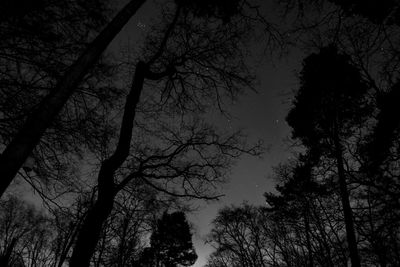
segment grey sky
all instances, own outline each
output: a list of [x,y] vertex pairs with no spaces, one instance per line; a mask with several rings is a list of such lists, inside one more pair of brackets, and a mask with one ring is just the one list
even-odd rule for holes
[[233,128],[243,128],[247,133],[250,140],[263,139],[265,144],[270,147],[262,159],[247,157],[242,158],[232,170],[229,182],[222,191],[225,195],[220,202],[209,205],[204,205],[200,211],[189,217],[196,227],[197,232],[195,242],[199,259],[194,266],[197,267],[203,266],[206,257],[213,249],[209,246],[204,244],[204,237],[211,229],[211,222],[216,215],[219,209],[226,205],[239,204],[245,201],[251,203],[262,205],[264,202],[263,193],[267,191],[273,190],[274,182],[270,177],[272,167],[283,161],[291,155],[287,145],[284,140],[290,134],[289,129],[285,121],[285,117],[289,107],[288,101],[290,97],[287,93],[291,91],[296,85],[295,71],[298,67],[300,59],[297,56],[290,59],[283,59],[274,65],[270,64],[266,64],[258,69],[258,77],[260,83],[257,89],[259,93],[252,93],[240,99],[237,105],[232,108],[233,119],[231,123]]

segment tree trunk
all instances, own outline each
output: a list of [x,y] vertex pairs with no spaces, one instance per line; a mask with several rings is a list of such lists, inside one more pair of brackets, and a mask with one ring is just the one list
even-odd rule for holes
[[94,252],[105,221],[106,221],[112,210],[114,202],[114,198],[118,190],[116,188],[114,181],[114,175],[116,171],[123,163],[129,155],[130,146],[137,103],[139,102],[141,92],[142,92],[144,80],[147,70],[147,66],[144,62],[139,62],[136,67],[135,73],[131,89],[126,99],[118,143],[115,151],[108,159],[104,160],[101,166],[98,177],[98,196],[95,204],[89,211],[79,232],[76,244],[70,260],[70,267],[84,267],[89,266],[91,258]]
[[349,194],[347,190],[347,186],[346,181],[342,151],[342,147],[340,142],[339,135],[337,127],[337,123],[335,123],[334,130],[334,143],[335,155],[337,163],[340,193],[343,210],[346,230],[346,234],[352,267],[360,267],[360,260],[358,252],[356,239],[352,212],[349,199]]
[[49,95],[45,97],[37,109],[27,120],[21,129],[7,146],[0,157],[0,197],[1,197],[26,160],[40,140],[45,131],[54,120],[76,88],[84,76],[99,58],[109,44],[146,0],[131,0],[116,16],[87,48],[84,52],[66,72]]
[[70,267],[80,267],[89,266],[91,258],[94,252],[100,235],[102,230],[102,226],[111,212],[113,207],[114,199],[114,188],[110,188],[103,194],[99,194],[98,198],[95,204],[89,211],[80,230],[75,247],[72,254],[70,261]]

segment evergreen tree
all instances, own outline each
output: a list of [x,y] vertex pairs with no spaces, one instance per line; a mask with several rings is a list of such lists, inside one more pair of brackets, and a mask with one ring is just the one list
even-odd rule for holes
[[156,228],[151,237],[151,247],[144,250],[141,260],[141,266],[160,266],[165,267],[186,266],[190,266],[194,264],[197,258],[197,256],[192,243],[192,238],[189,225],[183,212],[176,212],[169,214],[165,212],[160,220],[158,220]]
[[293,129],[292,133],[294,138],[299,138],[308,149],[314,161],[322,157],[333,158],[336,162],[340,193],[346,229],[347,238],[352,266],[356,267],[360,266],[352,212],[350,204],[349,195],[344,167],[344,151],[342,141],[347,137],[351,136],[353,127],[363,121],[366,110],[363,106],[363,99],[368,87],[363,83],[358,69],[351,65],[348,56],[339,54],[336,48],[332,45],[321,49],[320,53],[311,55],[305,59],[300,79],[301,86],[294,101],[294,106],[290,111],[287,117],[287,122]]

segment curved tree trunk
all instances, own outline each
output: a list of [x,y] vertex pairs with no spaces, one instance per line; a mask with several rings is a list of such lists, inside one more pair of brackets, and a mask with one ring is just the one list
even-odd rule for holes
[[116,171],[123,163],[129,155],[130,146],[137,103],[139,102],[141,92],[142,92],[145,75],[147,71],[147,66],[144,62],[139,62],[136,67],[135,73],[130,93],[128,94],[125,105],[123,117],[121,125],[119,140],[115,152],[107,159],[102,163],[98,177],[98,196],[94,206],[90,208],[77,237],[77,241],[70,260],[70,267],[84,267],[89,266],[90,260],[95,250],[104,223],[112,211],[114,200],[117,190],[114,181],[114,175]]
[[27,120],[22,128],[8,145],[0,157],[0,197],[1,197],[21,167],[40,140],[45,131],[54,120],[76,88],[88,71],[100,57],[102,53],[122,28],[136,12],[146,0],[131,0],[116,16],[97,37],[89,46],[86,50],[68,70],[60,80],[52,91],[41,103],[38,108]]
[[349,194],[347,188],[345,173],[343,164],[344,164],[343,160],[342,147],[340,141],[339,134],[337,128],[337,123],[335,123],[333,140],[334,142],[335,155],[337,163],[340,193],[343,210],[345,223],[347,241],[350,254],[351,263],[352,267],[361,267],[358,251],[356,238],[355,233],[352,210],[350,204],[349,198]]
[[114,191],[112,187],[106,194],[100,196],[100,193],[97,200],[93,207],[89,211],[82,227],[80,230],[78,238],[70,260],[70,267],[77,266],[89,266],[90,260],[95,250],[99,237],[101,233],[103,224],[106,220],[112,210],[114,201]]

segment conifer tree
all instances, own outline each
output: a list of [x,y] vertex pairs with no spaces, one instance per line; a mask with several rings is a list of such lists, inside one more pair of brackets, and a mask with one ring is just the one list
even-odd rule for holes
[[190,266],[194,264],[197,258],[197,256],[192,243],[192,236],[190,231],[190,227],[183,212],[176,212],[169,214],[165,212],[160,220],[158,220],[156,227],[151,237],[151,247],[144,250],[141,261],[141,266],[173,267],[180,266]]
[[344,166],[344,155],[343,140],[351,135],[353,127],[361,122],[367,109],[363,105],[363,100],[368,87],[363,82],[358,69],[351,65],[348,56],[339,54],[336,47],[332,45],[321,49],[318,54],[312,54],[304,60],[303,69],[300,77],[301,85],[293,103],[293,107],[287,117],[287,122],[293,129],[292,134],[294,138],[299,138],[309,151],[315,161],[323,157],[335,159],[336,163],[340,194],[346,229],[347,239],[352,267],[359,267],[360,263],[354,226],[353,217]]

